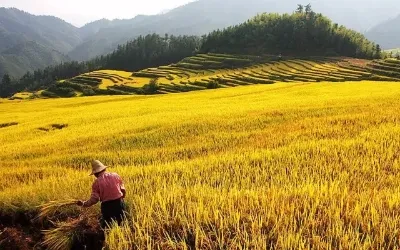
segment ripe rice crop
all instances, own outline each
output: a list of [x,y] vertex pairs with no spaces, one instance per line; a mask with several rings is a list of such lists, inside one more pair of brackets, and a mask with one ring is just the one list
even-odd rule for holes
[[[68,99],[17,101],[0,100],[0,124],[17,123],[0,129],[0,215],[12,217],[20,212],[38,214],[38,206],[49,208],[45,214],[52,216],[72,213],[62,204],[89,197],[93,178],[88,176],[91,159],[99,159],[121,175],[128,191],[126,201],[129,207],[129,219],[125,225],[106,231],[106,244],[111,249],[394,249],[400,248],[400,163],[399,159],[400,145],[400,86],[397,82],[283,83],[260,85],[157,96],[99,96]],[[83,220],[59,221],[54,229],[46,231],[45,244],[49,247],[68,246],[82,228]],[[40,130],[54,124],[66,124],[65,128],[46,131]],[[92,213],[100,213],[98,205]],[[50,201],[66,201],[57,204]]]
[[[376,60],[372,61],[347,58],[334,58],[312,57],[306,60],[302,59],[286,58],[278,60],[274,57],[262,56],[262,57],[243,55],[213,54],[198,54],[198,55],[186,58],[176,64],[166,65],[155,68],[149,68],[134,72],[130,72],[110,70],[101,70],[85,74],[67,81],[82,83],[79,78],[92,78],[95,82],[100,78],[101,84],[97,87],[101,89],[87,92],[77,90],[76,95],[111,94],[132,94],[149,93],[142,88],[156,78],[160,85],[157,94],[163,94],[202,90],[202,88],[175,87],[183,83],[198,82],[202,80],[208,82],[219,81],[218,88],[234,87],[238,85],[267,84],[278,82],[311,82],[332,81],[336,82],[372,80],[383,81],[399,81],[398,72],[389,71],[379,69],[391,65],[396,61],[382,60]],[[255,71],[259,72],[260,76],[252,76]]]

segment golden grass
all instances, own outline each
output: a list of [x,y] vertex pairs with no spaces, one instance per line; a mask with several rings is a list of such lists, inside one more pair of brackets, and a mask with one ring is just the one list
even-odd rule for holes
[[[88,176],[90,159],[100,159],[121,175],[125,182],[128,192],[126,201],[130,208],[130,218],[127,225],[107,230],[107,245],[112,249],[385,249],[400,248],[400,164],[399,160],[400,144],[400,87],[399,83],[347,82],[343,83],[282,83],[159,96],[99,97],[12,102],[7,101],[0,103],[0,123],[16,122],[20,125],[0,129],[0,176],[5,176],[0,185],[0,212],[11,214],[16,210],[28,211],[54,200],[84,199],[88,197],[93,179]],[[75,228],[62,224],[62,233],[49,235],[46,239],[61,238],[49,244],[67,244]],[[68,124],[68,128],[46,132],[37,129],[52,124]]]

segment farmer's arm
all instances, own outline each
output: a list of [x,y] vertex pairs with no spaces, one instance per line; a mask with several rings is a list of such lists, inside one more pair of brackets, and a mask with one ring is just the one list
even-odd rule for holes
[[84,207],[90,207],[94,205],[99,202],[100,198],[98,186],[96,182],[95,182],[92,187],[92,192],[91,196],[89,200],[83,202],[82,205]]

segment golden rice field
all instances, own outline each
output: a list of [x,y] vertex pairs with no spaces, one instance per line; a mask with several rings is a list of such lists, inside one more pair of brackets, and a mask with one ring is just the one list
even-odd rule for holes
[[[79,75],[70,79],[58,80],[51,90],[35,92],[24,92],[15,94],[11,99],[20,99],[48,98],[105,95],[146,95],[188,92],[201,90],[245,86],[257,84],[270,84],[282,82],[294,83],[299,82],[335,82],[358,81],[400,81],[400,61],[396,59],[368,60],[340,57],[315,57],[301,58],[291,57],[279,58],[272,56],[256,56],[207,53],[209,54],[199,54],[185,58],[177,63],[151,68],[147,68],[134,72],[114,70],[99,70]],[[150,86],[155,81],[156,85]]]
[[[0,216],[12,216],[20,212],[37,214],[37,206],[53,201],[63,201],[88,198],[93,178],[88,176],[90,160],[98,159],[107,164],[124,178],[128,193],[126,201],[130,208],[130,219],[127,225],[107,231],[106,242],[108,249],[361,249],[400,249],[400,84],[392,82],[364,82],[316,83],[291,82],[156,96],[103,96],[48,100],[0,101]],[[88,213],[75,208],[74,213]],[[100,212],[97,206],[91,213]]]

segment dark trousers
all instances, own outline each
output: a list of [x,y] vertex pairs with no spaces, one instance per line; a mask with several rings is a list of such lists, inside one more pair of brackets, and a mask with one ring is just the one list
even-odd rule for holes
[[102,228],[106,228],[110,226],[111,226],[112,222],[114,221],[118,223],[118,225],[121,225],[125,217],[125,204],[123,200],[121,199],[117,199],[117,200],[102,202],[101,205],[102,218],[101,223]]

